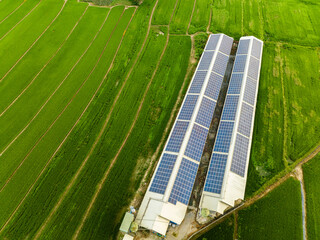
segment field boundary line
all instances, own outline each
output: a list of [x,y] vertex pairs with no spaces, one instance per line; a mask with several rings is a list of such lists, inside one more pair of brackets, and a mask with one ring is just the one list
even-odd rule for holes
[[[64,2],[60,10],[54,18],[41,34],[38,37],[31,45],[26,51],[16,62],[8,71],[0,80],[0,84],[3,80],[14,68],[23,58],[32,48],[39,40],[47,31],[56,20],[59,16],[63,10],[68,0],[64,0]],[[39,5],[41,1],[36,5],[37,6]],[[0,40],[0,42],[3,38],[3,36]],[[12,30],[11,28],[10,32]]]
[[0,41],[4,39],[2,38],[4,38],[13,30],[26,18],[37,8],[42,1],[43,0],[40,0],[25,16],[10,29],[9,30],[7,33],[0,38]]
[[166,51],[170,36],[168,30],[166,42],[155,69],[149,82],[142,98],[134,119],[128,132],[117,153],[111,162],[107,170],[103,176],[103,177],[97,186],[96,191],[94,194],[92,199],[83,217],[79,226],[76,231],[74,236],[71,238],[76,240],[79,234],[82,229],[85,222],[90,213],[93,206],[101,190],[104,185],[107,178],[109,174],[117,160],[122,150],[130,136],[140,115],[141,110],[142,108],[147,94],[160,65],[162,58]]
[[[112,67],[118,52],[120,48],[126,32],[134,16],[137,9],[136,7],[131,18],[128,23],[126,28],[123,33],[123,35],[121,39],[115,54],[114,55],[113,59],[108,69],[107,73],[103,78],[91,99],[86,107],[74,125],[56,151],[52,156],[51,160],[61,147],[64,142],[65,142],[67,138],[71,133],[74,128],[78,123],[96,96],[101,87],[105,81],[106,80],[106,76],[110,71]],[[46,220],[42,225],[42,227],[37,231],[35,239],[37,239],[41,235],[43,230],[45,229],[46,225],[50,220],[53,215],[57,210],[61,204],[65,196],[67,195],[71,188],[73,184],[71,185],[69,184],[66,188],[66,189],[62,194],[59,199],[57,203],[52,210]],[[71,182],[76,181],[82,169],[85,165],[85,164],[88,159],[86,158],[80,167],[80,171],[72,178]],[[119,19],[118,23],[121,20]]]
[[[30,125],[34,120],[40,113],[58,90],[71,73],[81,60],[93,43],[100,32],[102,28],[105,24],[110,12],[111,11],[109,11],[106,17],[100,27],[100,28],[95,35],[88,46],[74,65],[65,77],[60,83],[58,86],[41,107],[39,110],[23,129],[7,146],[0,154],[0,156],[3,154]],[[2,192],[5,187],[10,181],[15,174],[32,152],[39,143],[45,136],[59,118],[71,103],[75,97],[81,89],[90,76],[92,72],[91,72],[87,79],[82,83],[76,92],[65,107],[51,124],[49,127],[42,136],[38,139],[36,143],[27,154],[23,160],[19,165],[14,171],[0,190],[0,194]]]
[[[43,168],[33,184],[31,186],[25,195],[9,218],[3,226],[1,227],[0,232],[1,233],[9,223],[13,217],[14,215],[18,210],[34,187],[35,185],[42,175],[51,162],[54,157],[58,152],[65,142],[73,130],[79,122],[81,118],[89,107],[104,82],[105,78],[100,82],[100,84],[94,94],[81,114],[75,123],[69,131],[65,137],[51,157]],[[126,29],[119,44],[111,64],[110,66],[112,65],[120,48],[123,39],[126,31]],[[131,21],[132,20],[130,20],[127,26],[128,29],[128,27]],[[111,67],[108,68],[111,69]]]
[[0,21],[0,25],[1,24],[8,18],[18,10],[25,2],[24,0],[22,3],[9,14],[2,20]]
[[186,33],[186,35],[189,35],[189,30],[192,20],[195,8],[197,0],[194,0],[194,3],[192,11],[188,25]]
[[[51,57],[48,61],[42,68],[35,76],[32,80],[20,93],[0,114],[0,117],[2,117],[10,108],[23,94],[32,84],[35,80],[40,74],[47,66],[58,53],[67,41],[79,23],[85,14],[89,6],[87,6],[82,14],[66,38],[60,46],[56,51]],[[0,155],[1,157],[1,153]]]

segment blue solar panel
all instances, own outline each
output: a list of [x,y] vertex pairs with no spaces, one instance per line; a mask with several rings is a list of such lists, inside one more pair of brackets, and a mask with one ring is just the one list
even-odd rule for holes
[[218,98],[221,87],[221,85],[223,81],[223,77],[213,72],[212,71],[208,82],[207,87],[205,91],[205,95],[215,100],[219,99]]
[[194,183],[198,168],[198,164],[195,163],[184,158],[183,158],[176,178],[173,187],[168,201],[173,204],[174,204],[178,201],[186,205],[188,205],[190,197]]
[[213,57],[214,51],[204,51],[201,58],[200,62],[198,66],[198,70],[208,70]]
[[245,39],[247,40],[240,40],[239,45],[237,50],[237,54],[248,54],[250,39]]
[[214,111],[216,104],[217,103],[205,97],[203,97],[197,116],[196,121],[197,123],[209,128],[211,123]]
[[240,94],[242,83],[243,78],[243,74],[237,74],[235,73],[231,75],[231,77],[228,90],[228,94]]
[[227,122],[221,121],[220,124],[214,148],[214,151],[219,152],[229,153],[230,142],[233,130],[233,127],[234,123],[232,122]]
[[243,177],[245,176],[246,166],[246,164],[248,152],[249,139],[239,134],[237,134],[234,151],[231,166],[231,171]]
[[197,102],[198,96],[199,95],[187,95],[184,102],[179,115],[178,118],[178,119],[183,120],[190,120],[194,110],[194,108]]
[[239,96],[237,95],[227,95],[225,103],[223,109],[222,120],[235,120],[235,117],[238,104]]
[[218,53],[212,70],[213,71],[223,76],[224,76],[226,68],[228,63],[229,57],[220,53]]
[[164,194],[170,177],[175,163],[177,158],[177,155],[175,155],[164,153],[160,161],[159,167],[158,167],[151,185],[150,190],[152,192],[163,194]]
[[257,81],[252,80],[251,78],[247,78],[244,94],[244,101],[245,101],[250,104],[253,105],[255,104]]
[[216,34],[214,35],[210,35],[210,37],[206,46],[205,50],[215,50],[218,42],[221,35],[220,34]]
[[207,72],[208,71],[197,71],[195,74],[191,84],[191,86],[189,90],[189,93],[200,93],[201,89],[202,89],[203,83],[205,79]]
[[253,107],[243,102],[242,105],[240,117],[238,129],[238,132],[248,137],[250,136],[252,123],[253,111]]
[[258,60],[255,58],[251,56],[250,59],[249,67],[248,72],[248,76],[249,76],[255,80],[259,79],[258,78],[259,72],[259,60]]
[[261,55],[261,50],[262,44],[261,42],[256,40],[257,39],[253,39],[252,49],[251,54],[252,55],[259,59],[260,59]]
[[177,121],[174,127],[168,142],[166,149],[166,151],[177,152],[181,151],[180,150],[181,145],[185,135],[186,131],[188,127],[189,122],[179,121]]
[[196,124],[194,124],[191,134],[191,135],[186,148],[185,155],[197,161],[200,161],[202,155],[208,132],[208,130]]
[[225,35],[223,35],[223,38],[220,46],[219,51],[227,55],[229,55],[230,54],[233,42],[233,39]]
[[246,62],[247,58],[247,55],[237,55],[235,61],[233,69],[233,72],[244,72]]
[[223,178],[224,178],[226,164],[228,156],[228,155],[219,154],[213,153],[211,159],[207,176],[204,188],[204,191],[220,194],[223,182]]

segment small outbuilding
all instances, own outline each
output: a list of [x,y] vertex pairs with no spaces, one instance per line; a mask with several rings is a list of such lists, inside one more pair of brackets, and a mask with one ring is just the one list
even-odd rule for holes
[[123,233],[128,233],[132,222],[133,222],[134,218],[134,215],[132,213],[126,212],[126,213],[123,220],[121,225],[120,227],[120,231],[125,232]]
[[135,237],[128,235],[130,234],[125,234],[124,238],[122,239],[125,240],[133,240],[134,238]]

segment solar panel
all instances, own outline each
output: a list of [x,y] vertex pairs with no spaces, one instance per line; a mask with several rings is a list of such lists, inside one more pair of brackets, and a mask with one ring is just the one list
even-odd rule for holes
[[174,127],[170,137],[165,151],[178,152],[180,151],[180,148],[188,126],[189,122],[179,121],[177,121]]
[[253,111],[253,107],[245,103],[242,103],[242,105],[240,117],[238,129],[238,132],[248,137],[250,136],[252,121]]
[[211,159],[207,176],[204,188],[204,191],[220,194],[223,182],[223,178],[224,178],[226,164],[228,156],[228,155],[223,154],[219,154],[213,153]]
[[233,39],[225,35],[223,35],[223,38],[220,46],[219,51],[227,55],[229,55],[230,54],[233,42]]
[[230,120],[234,121],[235,119],[236,112],[238,104],[239,96],[237,95],[227,95],[225,103],[223,109],[222,118],[220,119],[225,120]]
[[213,71],[223,76],[224,76],[226,68],[228,63],[229,57],[220,53],[218,53],[212,70]]
[[232,73],[230,81],[228,91],[227,93],[230,94],[240,94],[242,83],[243,78],[243,74]]
[[205,50],[215,50],[218,42],[221,35],[219,34],[215,34],[217,35],[210,35],[210,37],[206,46]]
[[232,134],[234,122],[227,122],[221,121],[220,124],[218,131],[214,148],[214,151],[219,152],[229,153],[230,142]]
[[197,102],[198,96],[199,95],[187,95],[184,102],[179,115],[178,118],[178,119],[183,120],[190,120],[194,110],[194,108]]
[[257,81],[252,80],[251,78],[247,78],[244,94],[244,101],[245,101],[250,104],[253,105],[255,104],[256,93]]
[[200,62],[198,66],[198,70],[208,70],[209,68],[210,63],[211,63],[214,52],[215,51],[206,51],[204,52],[203,52]]
[[184,154],[185,155],[197,161],[200,161],[202,155],[208,132],[208,130],[196,124],[194,124],[188,143]]
[[158,167],[151,185],[150,190],[152,192],[163,194],[164,194],[170,177],[175,163],[177,158],[177,155],[175,155],[164,153],[160,161],[159,167]]
[[219,99],[218,98],[221,87],[221,85],[223,81],[223,77],[213,72],[211,72],[207,86],[207,87],[205,91],[205,95],[215,100]]
[[178,201],[186,205],[188,205],[188,204],[193,186],[197,172],[198,168],[198,164],[195,163],[184,158],[183,158],[178,172],[168,201],[173,204],[174,204]]
[[233,72],[244,72],[247,56],[248,55],[237,55],[235,61],[233,69]]
[[189,93],[200,93],[201,89],[202,89],[203,83],[205,79],[207,72],[208,71],[197,71],[194,76],[189,90]]
[[216,104],[217,103],[205,97],[203,97],[200,107],[200,108],[197,115],[196,120],[197,123],[209,128],[211,123],[214,111]]
[[248,54],[250,39],[245,39],[247,40],[240,40],[237,51],[237,54]]
[[249,139],[239,134],[237,134],[234,151],[231,166],[231,171],[241,176],[242,177],[244,177],[246,168],[246,164],[248,151]]
[[252,55],[259,59],[260,59],[261,55],[261,50],[262,44],[261,42],[256,40],[257,39],[253,39],[252,49],[251,54]]
[[248,72],[248,76],[249,76],[255,80],[259,79],[258,78],[259,70],[259,60],[258,60],[255,58],[251,56],[250,59]]

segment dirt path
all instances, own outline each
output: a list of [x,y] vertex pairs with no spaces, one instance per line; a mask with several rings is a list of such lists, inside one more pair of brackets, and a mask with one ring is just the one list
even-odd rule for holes
[[[35,185],[40,178],[43,174],[51,162],[54,157],[58,152],[61,148],[70,135],[73,130],[79,122],[82,117],[85,113],[98,93],[101,87],[105,81],[105,77],[104,77],[100,83],[100,84],[85,108],[75,123],[65,137],[46,164],[34,182],[16,208],[10,216],[6,223],[1,227],[0,232],[4,232],[3,231],[25,200],[30,192],[32,191],[35,186]],[[109,72],[113,66],[115,59],[120,48],[125,35],[126,30],[127,30],[136,11],[137,10],[135,10],[127,26],[119,43],[118,47],[107,72],[105,76],[109,73]]]
[[0,21],[0,25],[1,24],[13,14],[26,2],[24,0],[22,3],[9,14],[2,20]]
[[[56,20],[60,15],[64,8],[68,0],[65,0],[60,10],[53,20],[50,23],[46,28],[38,37],[31,45],[26,51],[16,62],[8,71],[0,80],[0,84],[3,80],[15,67],[23,58],[32,48],[46,32]],[[0,39],[0,41],[13,29],[13,27],[7,34]],[[41,1],[36,5],[37,6],[39,5]],[[32,12],[28,13],[29,14]]]
[[301,175],[299,168],[305,163],[314,158],[320,151],[320,145],[318,145],[310,154],[301,160],[299,162],[293,170],[286,174],[282,177],[276,182],[267,187],[265,190],[251,198],[247,200],[241,205],[230,211],[221,217],[215,220],[206,226],[193,233],[192,234],[188,239],[194,239],[194,237],[199,235],[203,232],[205,232],[217,225],[217,224],[221,222],[231,214],[247,207],[264,197],[274,189],[284,182],[285,181],[290,177],[296,177],[300,175]]
[[[18,22],[4,35],[0,38],[0,42],[2,40],[13,30],[25,19],[37,8],[42,1],[43,0],[40,0],[28,13]],[[1,79],[0,81],[1,83]]]
[[[64,45],[71,35],[85,14],[89,6],[87,6],[83,13],[78,20],[74,26],[71,30],[66,38],[59,47],[56,51],[51,57],[48,61],[42,68],[35,76],[31,81],[20,93],[0,114],[0,117],[2,117],[10,108],[25,92],[33,83],[40,74],[47,66],[58,53]],[[1,153],[0,155],[1,157]]]
[[211,7],[210,11],[210,15],[208,24],[206,29],[206,33],[208,34],[212,33],[210,31],[210,29],[212,18],[212,13],[213,11]]
[[[77,61],[70,70],[54,91],[47,99],[38,111],[28,123],[18,134],[5,148],[0,154],[0,156],[4,154],[7,150],[23,133],[30,125],[36,118],[55,94],[60,88],[65,81],[73,71],[75,67],[76,67],[83,57],[87,52],[95,40],[98,35],[105,24],[108,17],[110,13],[110,11],[109,11],[106,17],[101,25],[99,29],[91,41],[88,46]],[[23,160],[15,170],[14,172],[6,182],[4,186],[0,189],[0,194],[3,189],[8,183],[16,172],[18,170],[34,149],[39,143],[46,135],[67,108],[71,103],[90,76],[92,72],[90,74],[81,85],[78,89],[76,93],[71,99],[62,111],[50,126],[45,132],[38,140],[28,153]],[[98,61],[99,63],[99,61],[103,53],[103,51]],[[109,39],[110,39],[112,35],[111,35]],[[96,65],[94,68],[95,69]]]

